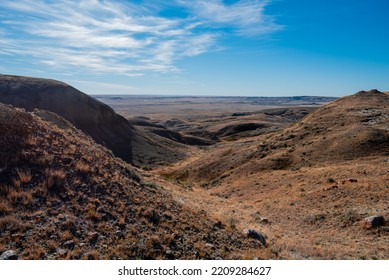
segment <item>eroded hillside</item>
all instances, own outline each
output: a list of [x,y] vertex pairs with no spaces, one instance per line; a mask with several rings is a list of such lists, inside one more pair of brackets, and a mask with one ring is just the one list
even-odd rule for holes
[[185,157],[186,150],[181,148],[178,152],[158,140],[144,134],[133,126],[123,117],[117,114],[110,107],[65,83],[53,80],[18,76],[0,75],[0,102],[22,108],[32,112],[35,108],[46,110],[58,114],[70,122],[76,127],[93,138],[98,143],[108,148],[117,156],[128,162],[139,166],[148,165],[152,166],[160,164],[172,163]]
[[183,196],[194,205],[201,205],[216,217],[221,217],[241,228],[259,228],[271,238],[272,249],[280,258],[323,258],[327,259],[342,258],[389,258],[389,249],[386,244],[389,240],[388,226],[371,230],[364,230],[361,225],[364,218],[373,215],[389,216],[389,184],[389,128],[388,123],[389,95],[375,90],[367,92],[362,92],[343,98],[324,106],[290,127],[271,133],[221,144],[179,164],[161,169],[157,172],[164,178],[172,183],[172,191],[181,194],[174,189],[181,187]]
[[14,250],[24,259],[186,259],[245,258],[245,254],[263,255],[272,254],[255,240],[246,238],[238,231],[227,228],[216,220],[211,220],[204,211],[195,211],[181,202],[176,200],[165,190],[153,182],[147,182],[128,164],[114,157],[112,153],[102,146],[98,145],[89,137],[62,118],[52,113],[36,110],[33,114],[0,103],[0,252]]

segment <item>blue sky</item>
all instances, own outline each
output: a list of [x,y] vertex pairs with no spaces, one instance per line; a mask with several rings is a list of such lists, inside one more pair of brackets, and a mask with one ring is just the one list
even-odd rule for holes
[[329,0],[323,1],[301,0],[207,0],[173,0],[169,1],[115,0],[54,0],[1,0],[0,5],[0,73],[51,78],[64,81],[89,94],[144,94],[274,96],[313,95],[342,96],[364,89],[389,90],[389,0]]

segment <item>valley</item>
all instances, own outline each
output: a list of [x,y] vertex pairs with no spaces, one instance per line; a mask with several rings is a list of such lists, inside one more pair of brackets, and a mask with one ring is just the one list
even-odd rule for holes
[[[175,106],[176,99],[164,98],[155,105],[151,105],[132,115],[127,114],[128,120],[141,117],[148,122],[164,126],[173,130],[214,140],[215,145],[191,148],[185,159],[168,166],[161,166],[143,174],[165,188],[178,200],[195,209],[204,210],[212,217],[239,231],[248,228],[258,229],[269,237],[272,258],[299,259],[384,259],[388,257],[389,251],[385,244],[389,241],[388,228],[384,227],[366,231],[360,226],[363,219],[369,216],[388,213],[389,190],[388,155],[388,129],[386,121],[388,96],[379,92],[360,92],[327,105],[318,100],[298,103],[285,102],[280,104],[274,99],[273,104],[257,105],[242,102],[242,98],[234,100],[218,98],[217,109],[214,104],[201,99]],[[107,103],[120,113],[126,116],[125,101],[123,97],[120,107],[104,98]]]
[[[341,98],[309,97],[274,98],[234,97],[192,97],[88,96],[66,84],[51,80],[1,75],[0,81],[0,111],[0,254],[11,251],[23,259],[389,259],[389,226],[387,221],[389,214],[389,94],[377,90],[363,91]],[[384,218],[372,223],[365,219],[373,216]],[[255,231],[257,235],[246,235],[248,229]]]

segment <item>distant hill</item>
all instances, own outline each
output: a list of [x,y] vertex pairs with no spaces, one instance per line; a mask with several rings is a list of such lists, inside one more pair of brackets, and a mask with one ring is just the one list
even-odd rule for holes
[[288,106],[297,105],[318,105],[327,103],[335,100],[339,97],[314,96],[293,96],[289,97],[248,97],[246,98],[246,102],[253,104],[272,105],[290,105]]
[[116,158],[105,148],[97,144],[88,136],[77,129],[61,117],[49,112],[37,110],[32,113],[0,103],[0,253],[14,249],[21,259],[189,259],[242,258],[244,250],[260,250],[258,242],[252,239],[247,239],[239,232],[227,229],[219,222],[210,220],[204,212],[195,212],[178,202],[158,185],[146,182],[130,165]]
[[[295,124],[280,131],[258,138],[258,142],[251,140],[252,144],[237,146],[230,150],[217,149],[208,154],[209,158],[201,158],[192,167],[185,166],[175,172],[174,176],[182,179],[183,176],[191,181],[200,181],[204,179],[217,180],[232,169],[236,168],[245,172],[256,172],[260,170],[272,170],[293,169],[308,166],[321,165],[327,162],[335,163],[365,157],[381,155],[389,155],[389,95],[376,90],[362,91],[350,96],[342,98],[330,103],[311,113]],[[187,168],[194,169],[188,173]]]
[[377,90],[362,91],[350,96],[342,98],[325,106],[314,112],[290,128],[285,130],[281,133],[270,140],[268,146],[287,146],[293,150],[289,154],[294,157],[302,159],[301,165],[313,164],[330,161],[334,162],[343,161],[370,156],[385,155],[389,155],[389,95]]
[[[179,166],[166,167],[160,171],[161,175],[172,183],[178,182],[182,186],[193,189],[190,195],[190,200],[206,209],[236,220],[245,227],[258,227],[269,237],[269,243],[278,258],[289,259],[388,259],[389,225],[388,219],[389,183],[389,95],[377,90],[359,92],[353,95],[339,99],[316,110],[288,127],[257,136],[220,143],[211,149],[182,162]],[[363,224],[373,216],[378,216],[387,221],[368,230]]]
[[99,101],[65,83],[53,80],[36,78],[4,75],[0,75],[0,103],[10,104],[16,107],[24,108],[29,111],[33,111],[36,108],[53,112],[61,116],[92,137],[96,142],[105,146],[109,149],[117,156],[128,162],[138,165],[146,165],[161,162],[173,162],[184,155],[178,152],[172,157],[173,152],[155,141],[144,135],[133,126],[124,118],[113,111],[110,107]]

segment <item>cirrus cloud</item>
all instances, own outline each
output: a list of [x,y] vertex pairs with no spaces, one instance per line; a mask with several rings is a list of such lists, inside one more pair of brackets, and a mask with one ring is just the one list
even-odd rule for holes
[[161,9],[172,4],[154,2],[154,6],[127,1],[95,0],[66,1],[38,0],[34,1],[24,0],[15,1],[3,0],[0,4],[0,55],[23,57],[37,64],[43,64],[58,69],[75,69],[95,73],[112,73],[133,76],[142,75],[147,72],[167,72],[180,70],[174,65],[177,60],[215,50],[223,28],[233,28],[236,34],[254,35],[277,30],[279,27],[273,23],[270,17],[264,15],[264,8],[270,1],[241,0],[229,6],[218,0],[203,1],[199,0],[192,1],[182,0],[173,1],[175,7],[187,11],[186,16],[166,17],[159,15],[157,5]]

